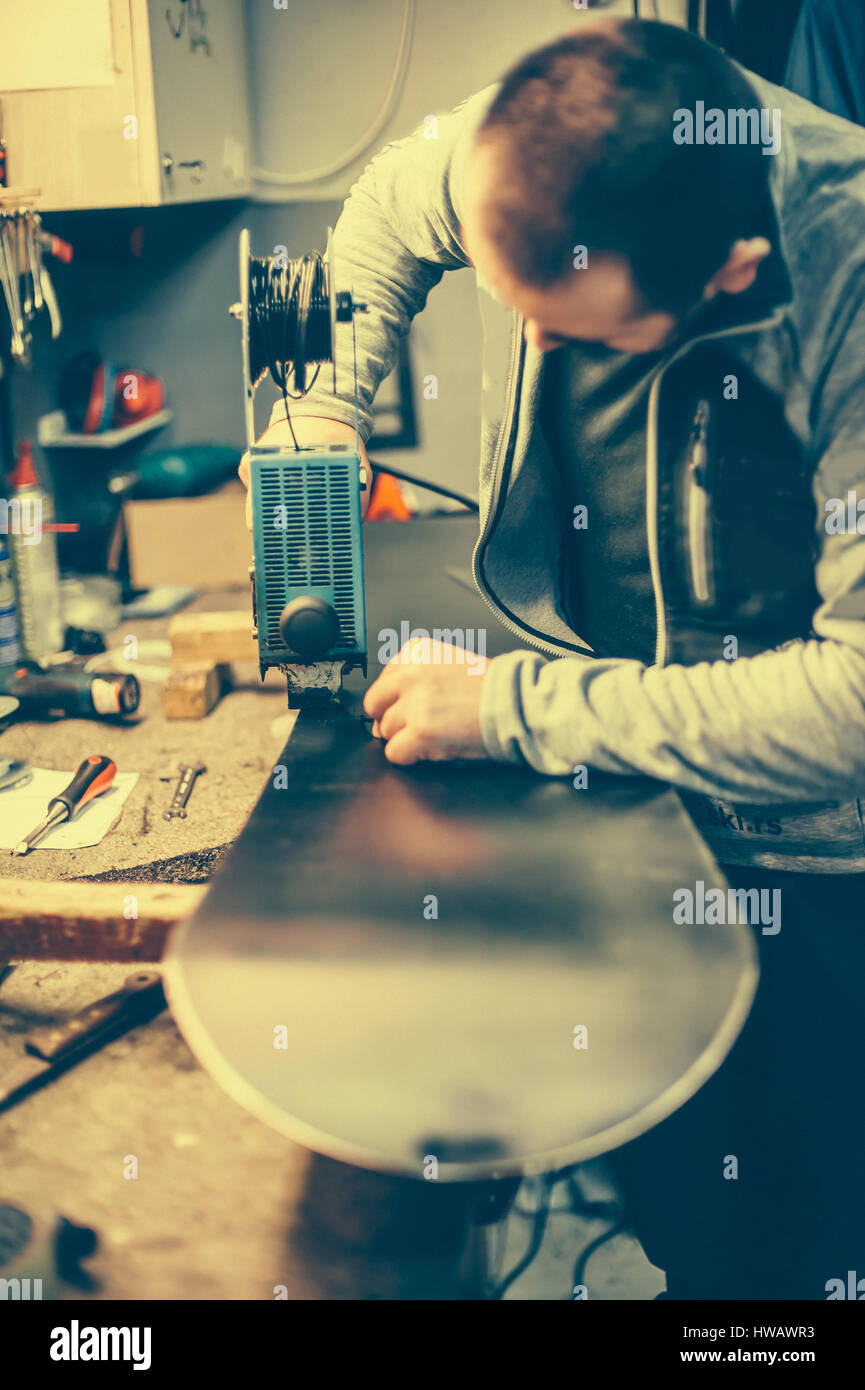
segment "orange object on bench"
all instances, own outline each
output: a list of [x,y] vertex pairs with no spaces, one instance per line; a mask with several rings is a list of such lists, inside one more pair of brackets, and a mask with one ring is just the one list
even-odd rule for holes
[[402,494],[398,479],[386,473],[381,472],[376,475],[371,499],[366,514],[366,521],[392,520],[403,521],[411,519],[412,514]]

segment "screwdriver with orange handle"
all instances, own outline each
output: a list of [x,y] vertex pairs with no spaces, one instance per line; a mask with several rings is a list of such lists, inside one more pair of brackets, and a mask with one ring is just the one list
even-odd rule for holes
[[117,769],[114,761],[103,755],[91,755],[80,764],[71,782],[48,803],[47,814],[43,821],[9,852],[14,856],[24,855],[55,827],[74,817],[83,806],[108,790],[113,784]]

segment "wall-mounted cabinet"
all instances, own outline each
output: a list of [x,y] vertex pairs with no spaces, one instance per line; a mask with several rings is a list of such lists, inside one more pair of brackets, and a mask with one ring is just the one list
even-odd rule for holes
[[[43,0],[37,5],[14,5],[15,48],[18,58],[0,56],[0,98],[10,186],[39,186],[38,206],[46,211],[184,203],[246,196],[250,188],[250,123],[247,74],[247,49],[243,0],[76,0]],[[77,24],[67,28],[70,12],[77,12]]]

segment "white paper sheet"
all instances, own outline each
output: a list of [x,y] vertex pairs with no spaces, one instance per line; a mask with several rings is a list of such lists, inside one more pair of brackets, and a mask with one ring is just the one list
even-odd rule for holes
[[[11,851],[45,816],[48,802],[68,785],[75,771],[58,771],[34,768],[32,781],[23,787],[0,791],[0,847]],[[128,796],[138,779],[139,773],[117,773],[111,789],[83,807],[74,818],[53,829],[31,852],[41,849],[68,849],[90,847],[98,844],[117,819]]]
[[0,0],[0,92],[63,89],[111,85],[115,80],[110,8],[109,0],[12,0]]

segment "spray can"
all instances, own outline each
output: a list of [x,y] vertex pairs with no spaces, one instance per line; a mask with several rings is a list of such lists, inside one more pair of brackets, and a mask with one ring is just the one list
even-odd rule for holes
[[10,477],[11,496],[7,504],[9,538],[15,579],[19,636],[24,656],[36,662],[48,654],[63,650],[63,631],[60,588],[55,533],[44,528],[53,521],[53,507],[50,496],[40,485],[29,443],[23,442],[19,447],[16,464]]
[[18,663],[21,657],[11,557],[4,541],[0,537],[0,667],[9,663]]

